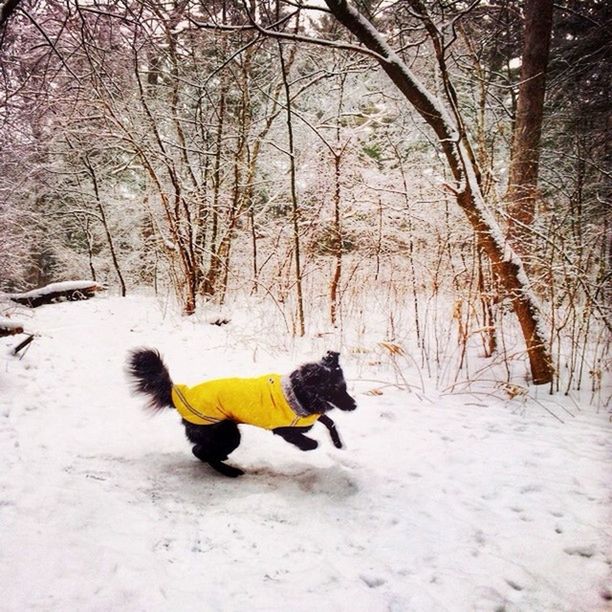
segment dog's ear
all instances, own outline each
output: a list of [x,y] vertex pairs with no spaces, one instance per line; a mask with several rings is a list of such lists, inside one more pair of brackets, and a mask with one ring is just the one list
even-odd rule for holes
[[332,351],[328,351],[325,356],[321,360],[324,365],[330,367],[337,367],[339,364],[339,353]]

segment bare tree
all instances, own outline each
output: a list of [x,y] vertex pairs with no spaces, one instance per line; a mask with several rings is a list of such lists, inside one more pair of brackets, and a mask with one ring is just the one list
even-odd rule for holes
[[305,332],[305,324],[303,300],[302,269],[299,228],[300,210],[296,182],[296,171],[294,137],[294,133],[291,106],[291,96],[287,64],[284,57],[282,45],[279,41],[278,47],[280,64],[285,96],[286,118],[288,145],[288,151],[290,175],[290,188],[292,208],[292,218],[295,270],[295,280],[297,299],[297,332],[299,336],[303,336]]

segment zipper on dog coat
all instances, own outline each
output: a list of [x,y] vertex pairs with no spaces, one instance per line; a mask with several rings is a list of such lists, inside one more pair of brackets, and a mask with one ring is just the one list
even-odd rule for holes
[[192,387],[184,385],[174,385],[172,389],[172,400],[176,409],[186,421],[199,425],[209,425],[225,420],[252,425],[270,430],[280,427],[304,427],[313,425],[321,415],[299,416],[293,411],[284,394],[280,374],[270,374],[253,378],[230,378],[208,381]]

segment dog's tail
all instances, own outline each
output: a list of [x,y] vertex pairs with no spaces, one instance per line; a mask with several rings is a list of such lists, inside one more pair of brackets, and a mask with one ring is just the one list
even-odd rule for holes
[[139,348],[131,351],[128,357],[127,372],[132,380],[132,388],[134,392],[140,393],[148,396],[148,408],[156,412],[167,407],[173,407],[171,396],[173,384],[166,366],[157,350],[146,348]]

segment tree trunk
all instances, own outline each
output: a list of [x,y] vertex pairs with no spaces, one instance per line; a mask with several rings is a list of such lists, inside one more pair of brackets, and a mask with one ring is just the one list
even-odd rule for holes
[[84,164],[88,171],[92,180],[96,203],[102,224],[104,228],[114,268],[120,283],[122,297],[126,297],[126,286],[119,264],[111,232],[107,221],[106,212],[101,200],[96,173],[88,158],[85,158]]
[[333,244],[334,268],[330,285],[330,320],[332,325],[336,327],[339,302],[338,295],[338,291],[342,270],[342,241],[341,218],[340,210],[341,198],[340,172],[341,154],[337,152],[334,156],[334,193],[333,197],[334,207],[334,220],[332,244]]
[[224,131],[226,92],[224,80],[221,84],[218,114],[218,121],[216,139],[216,146],[214,158],[213,177],[213,196],[211,216],[212,215],[210,245],[210,259],[208,271],[203,282],[202,291],[203,295],[211,297],[216,293],[216,286],[221,270],[221,259],[218,252],[219,246],[217,243],[218,233],[219,214],[218,210],[221,185],[221,162],[222,142]]
[[[538,305],[528,286],[529,282],[520,259],[504,239],[499,226],[484,202],[478,179],[479,173],[462,127],[452,120],[439,100],[430,94],[423,85],[369,22],[345,0],[325,0],[328,7],[337,20],[350,30],[363,45],[380,55],[379,64],[406,98],[434,131],[437,136],[456,184],[453,188],[459,205],[466,215],[475,233],[479,245],[490,259],[494,270],[511,300],[520,323],[527,349],[534,384],[544,384],[550,382],[553,374],[553,366],[547,346],[546,337],[540,325],[540,317]],[[456,116],[459,111],[455,105],[454,110]],[[448,73],[443,77],[448,81]]]
[[529,252],[529,228],[533,222],[536,204],[540,141],[544,106],[546,72],[548,60],[552,26],[553,0],[525,0],[525,13],[524,38],[518,100],[513,136],[513,142],[508,187],[506,195],[509,216],[508,237],[516,250],[523,254]]
[[284,59],[282,45],[279,40],[278,45],[280,62],[283,82],[285,92],[286,114],[289,153],[290,175],[290,184],[292,207],[293,237],[295,257],[295,271],[297,306],[297,333],[300,337],[305,335],[305,322],[303,300],[302,278],[300,248],[299,225],[299,219],[300,213],[297,193],[296,176],[295,152],[293,132],[290,88],[289,84],[286,63]]
[[334,192],[333,196],[334,210],[333,243],[334,267],[330,285],[330,320],[332,325],[336,326],[337,322],[338,312],[340,307],[339,288],[342,271],[342,257],[343,245],[341,219],[341,165],[343,149],[340,139],[341,133],[341,118],[343,103],[346,78],[346,73],[343,73],[340,78],[340,91],[336,119],[336,135],[335,151],[333,151],[334,169]]

